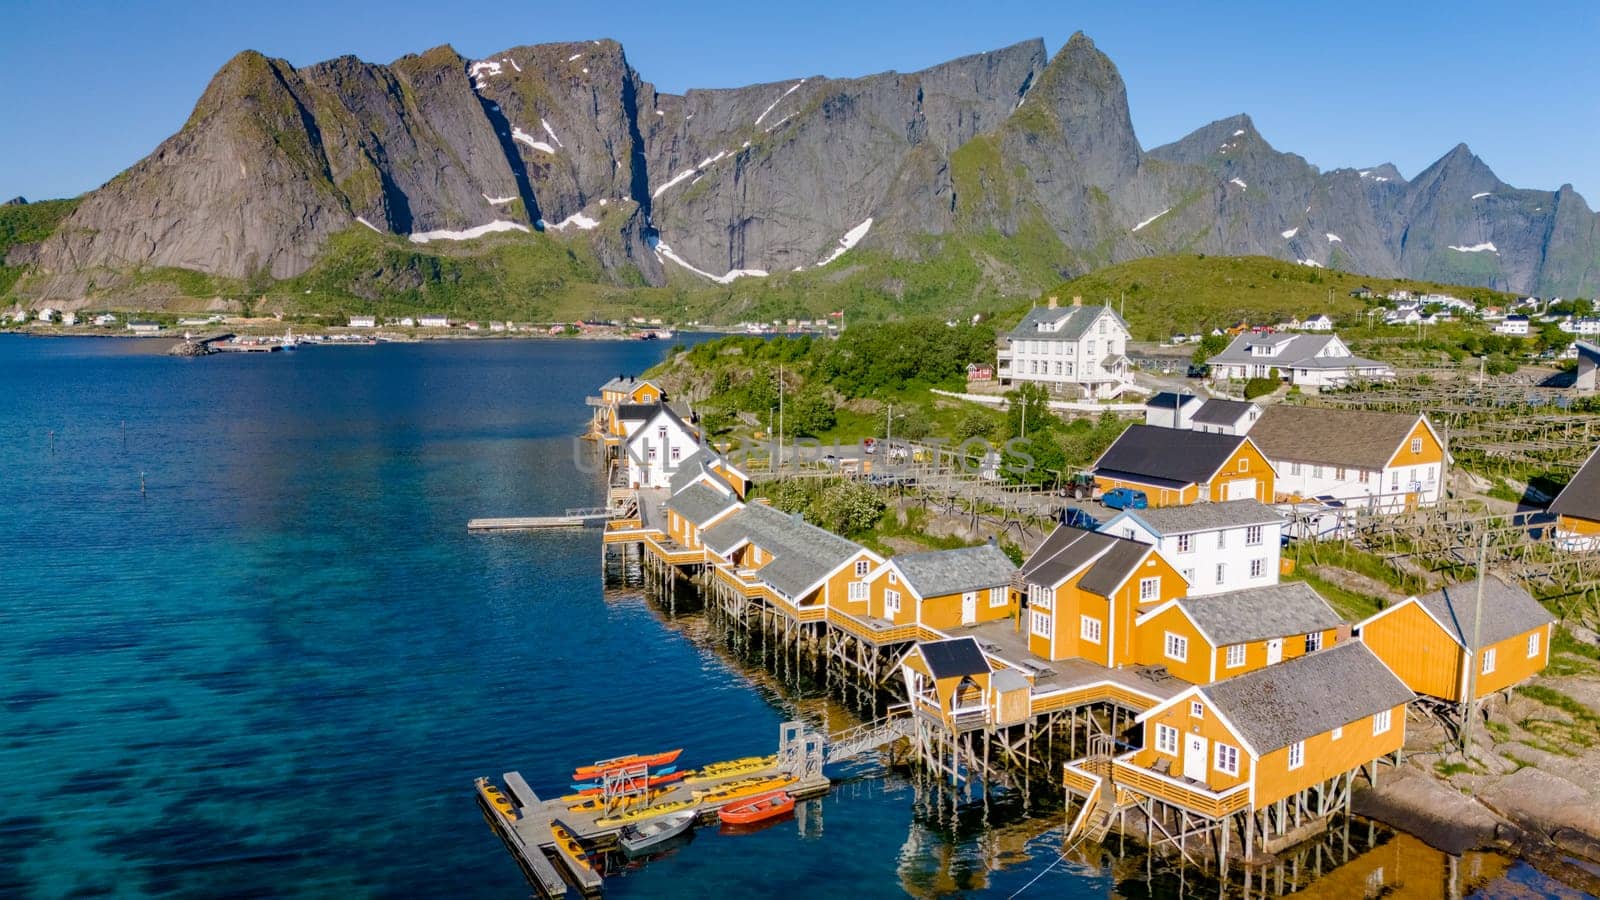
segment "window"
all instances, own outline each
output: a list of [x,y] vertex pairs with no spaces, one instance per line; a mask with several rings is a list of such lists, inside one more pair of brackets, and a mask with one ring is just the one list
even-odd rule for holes
[[1259,525],[1248,526],[1246,533],[1246,546],[1252,546],[1260,545],[1263,540],[1263,527]]
[[1193,548],[1192,541],[1192,536],[1188,534],[1177,535],[1176,543],[1177,553],[1187,553],[1192,552]]
[[1306,654],[1322,649],[1323,635],[1321,632],[1311,632],[1304,635],[1304,645]]
[[658,453],[658,448],[654,446],[648,447],[647,460],[652,463],[656,460]]
[[1160,724],[1156,725],[1156,750],[1160,753],[1171,756],[1176,756],[1178,748],[1178,730],[1170,726]]
[[1080,637],[1087,642],[1098,644],[1101,642],[1101,635],[1102,625],[1101,620],[1085,615],[1081,616]]
[[677,462],[680,460],[681,452],[681,447],[673,446],[670,450],[670,458],[673,462]]
[[1483,653],[1481,673],[1485,675],[1494,673],[1496,665],[1496,648],[1491,648],[1484,649]]
[[1226,549],[1227,544],[1226,537],[1227,532],[1224,530],[1219,530],[1217,533],[1217,549]]
[[1065,365],[1065,374],[1068,376],[1072,376],[1074,373],[1073,363],[1069,360]]
[[1323,469],[1321,465],[1313,465],[1311,471],[1312,478],[1319,479],[1323,477]]
[[1009,589],[1002,587],[989,588],[989,605],[991,608],[998,607],[1003,607],[1009,604]]
[[1238,460],[1237,471],[1241,473],[1248,472],[1249,470],[1249,462],[1248,458],[1242,458]]
[[1134,529],[1131,527],[1125,527],[1123,530],[1123,537],[1130,540],[1134,538]]
[[1343,481],[1346,477],[1346,470],[1342,467],[1335,467],[1335,476],[1336,480]]
[[1243,644],[1230,645],[1226,649],[1226,668],[1235,668],[1242,667],[1246,661],[1246,653],[1247,647]]
[[1288,769],[1292,770],[1300,768],[1304,763],[1304,741],[1298,741],[1289,745],[1288,750]]
[[1049,610],[1052,604],[1052,598],[1049,590],[1041,585],[1029,584],[1029,596],[1030,606],[1038,609]]
[[1052,631],[1052,621],[1049,614],[1038,611],[1034,611],[1031,616],[1031,630],[1033,634],[1047,638],[1051,637]]
[[1215,582],[1218,586],[1224,584],[1226,576],[1226,564],[1220,563],[1216,565],[1215,576]]
[[1181,573],[1185,580],[1191,585],[1195,583],[1196,572],[1192,567],[1188,569],[1184,569]]
[[1159,598],[1160,581],[1159,577],[1142,578],[1139,583],[1139,599],[1140,603],[1153,601]]
[[1399,471],[1398,469],[1391,472],[1391,480],[1390,487],[1391,491],[1399,491]]
[[1257,558],[1250,561],[1250,577],[1254,579],[1263,577],[1265,573],[1265,558]]
[[1527,657],[1532,658],[1540,655],[1541,633],[1536,631],[1528,635],[1527,646]]
[[667,441],[667,429],[664,425],[658,428],[658,439],[661,444],[665,445]]
[[1421,437],[1416,437],[1411,440],[1411,452],[1414,454],[1421,454],[1423,442]]
[[888,574],[887,579],[889,584],[898,584],[897,574],[893,569]]
[[1341,726],[1333,728],[1330,734],[1330,739],[1336,741],[1342,738],[1343,728]]
[[1086,342],[1086,355],[1092,358],[1096,353],[1096,343],[1093,339]]
[[868,599],[868,586],[865,582],[854,581],[849,584],[848,591],[848,599],[852,601],[862,601]]
[[1369,483],[1370,473],[1366,470],[1361,470],[1359,473],[1359,483],[1364,484]]
[[855,577],[860,578],[865,577],[869,572],[869,561],[865,560],[858,560],[855,564]]
[[1389,730],[1391,723],[1391,710],[1384,710],[1373,715],[1373,735],[1383,734]]
[[1191,702],[1190,707],[1190,716],[1193,718],[1204,718],[1204,706],[1202,702],[1196,700]]
[[1432,466],[1429,466],[1426,471],[1427,482],[1430,484],[1434,483],[1436,479],[1436,467]]
[[898,614],[901,609],[901,596],[899,592],[895,591],[885,591],[884,598],[884,605],[886,613],[891,614]]
[[1238,775],[1238,749],[1228,744],[1218,743],[1215,749],[1215,755],[1214,766],[1217,771],[1232,775]]
[[1186,661],[1188,642],[1186,637],[1169,632],[1165,632],[1165,654],[1167,658],[1181,662]]
[[1301,464],[1297,462],[1292,462],[1290,465],[1290,475],[1295,476],[1300,476],[1302,472]]

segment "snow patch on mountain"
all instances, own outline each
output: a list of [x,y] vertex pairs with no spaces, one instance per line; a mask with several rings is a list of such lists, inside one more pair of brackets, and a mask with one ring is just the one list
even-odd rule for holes
[[411,234],[408,239],[412,242],[422,244],[437,240],[452,240],[457,241],[474,239],[491,233],[509,231],[529,232],[530,228],[519,223],[503,220],[496,220],[489,223],[463,230],[438,230]]
[[1131,228],[1130,232],[1137,232],[1166,214],[1172,209],[1169,207],[1138,223]]
[[873,217],[868,217],[863,222],[848,230],[835,247],[816,264],[820,267],[827,265],[852,248],[867,234],[873,224]]

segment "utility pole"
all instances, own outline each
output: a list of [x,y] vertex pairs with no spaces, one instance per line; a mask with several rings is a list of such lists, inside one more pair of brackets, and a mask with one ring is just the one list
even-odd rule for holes
[[1461,738],[1461,747],[1464,758],[1470,751],[1472,730],[1477,711],[1476,695],[1479,660],[1483,603],[1487,549],[1489,534],[1489,527],[1484,522],[1480,544],[1472,639],[1467,655],[1467,688],[1463,703],[1463,718]]
[[777,455],[778,459],[778,469],[781,470],[782,463],[783,449],[784,407],[784,392],[785,386],[783,374],[783,367],[780,363],[780,387],[779,408],[778,451]]
[[892,403],[887,404],[886,419],[886,435],[885,442],[887,446],[885,452],[887,453],[889,447],[892,447]]

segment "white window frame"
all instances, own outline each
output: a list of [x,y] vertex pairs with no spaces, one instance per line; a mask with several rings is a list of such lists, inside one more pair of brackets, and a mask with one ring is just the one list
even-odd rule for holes
[[1219,530],[1217,533],[1217,549],[1222,550],[1227,548],[1226,530]]
[[1052,608],[1053,598],[1051,590],[1045,586],[1034,584],[1029,584],[1029,604],[1031,608],[1048,611]]
[[1481,674],[1486,675],[1493,674],[1496,668],[1497,656],[1497,648],[1491,647],[1483,649],[1482,658]]
[[1411,452],[1414,454],[1420,454],[1422,450],[1423,441],[1421,437],[1415,437],[1411,439]]
[[1142,578],[1139,583],[1139,602],[1143,603],[1152,601],[1158,599],[1160,595],[1160,576]]
[[1236,777],[1239,772],[1239,748],[1218,741],[1215,745],[1214,758],[1214,769],[1219,772]]
[[901,596],[898,591],[886,590],[884,593],[884,606],[886,614],[898,614],[901,610]]
[[1176,552],[1181,553],[1188,553],[1193,552],[1192,534],[1181,534],[1176,536]]
[[1245,542],[1247,546],[1256,546],[1263,543],[1263,536],[1264,530],[1262,525],[1252,525],[1247,527],[1246,532],[1246,538]]
[[1006,607],[1009,604],[1008,589],[1004,587],[992,587],[988,590],[989,604],[990,608]]
[[1257,558],[1250,561],[1250,578],[1260,578],[1265,576],[1266,572],[1265,566],[1266,558]]
[[1030,632],[1034,635],[1048,639],[1052,637],[1052,619],[1048,612],[1033,609],[1030,624]]
[[1533,631],[1528,635],[1527,648],[1527,654],[1528,658],[1534,658],[1539,656],[1541,652],[1541,638],[1542,636],[1540,631]]
[[856,578],[864,578],[869,574],[870,564],[868,560],[863,559],[856,561],[854,569]]
[[1095,644],[1100,644],[1102,639],[1102,622],[1097,618],[1087,615],[1080,615],[1080,639]]
[[1385,733],[1391,728],[1391,716],[1392,710],[1383,710],[1374,714],[1372,718],[1372,732],[1374,736]]
[[1343,730],[1343,726],[1336,726],[1330,733],[1330,740],[1336,741],[1342,739]]
[[1187,662],[1188,641],[1187,637],[1167,631],[1164,638],[1164,654],[1166,658],[1181,662]]
[[1157,723],[1156,728],[1155,750],[1159,753],[1170,756],[1176,756],[1178,752],[1179,730],[1173,727]]
[[1304,764],[1305,748],[1304,741],[1298,741],[1288,745],[1287,769],[1292,770],[1301,768]]
[[1192,700],[1190,703],[1190,716],[1193,718],[1204,718],[1205,708],[1204,704],[1198,700]]
[[869,596],[868,585],[862,581],[851,581],[848,587],[848,599],[851,601],[860,601],[867,600]]
[[1323,648],[1323,633],[1319,631],[1307,633],[1304,637],[1304,645],[1306,654],[1318,651]]
[[1246,663],[1247,659],[1247,644],[1240,644],[1227,645],[1225,659],[1225,667],[1230,669],[1243,667]]
[[890,570],[887,577],[888,583],[892,585],[894,584],[898,584],[898,579],[897,574],[894,570]]
[[1226,563],[1217,563],[1215,573],[1215,584],[1220,585],[1224,584],[1226,580]]

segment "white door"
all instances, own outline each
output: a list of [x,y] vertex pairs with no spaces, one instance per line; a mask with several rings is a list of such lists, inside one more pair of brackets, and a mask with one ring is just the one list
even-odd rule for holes
[[1266,661],[1268,665],[1276,664],[1282,660],[1283,643],[1282,639],[1272,639],[1267,641],[1266,646]]
[[1257,479],[1251,478],[1228,482],[1225,488],[1226,500],[1252,499],[1256,498],[1257,486]]
[[962,605],[962,621],[964,625],[976,624],[977,606],[977,592],[965,592],[963,596]]
[[1202,736],[1190,733],[1185,735],[1185,748],[1183,766],[1183,775],[1187,778],[1201,782],[1206,782],[1208,763],[1208,740]]

